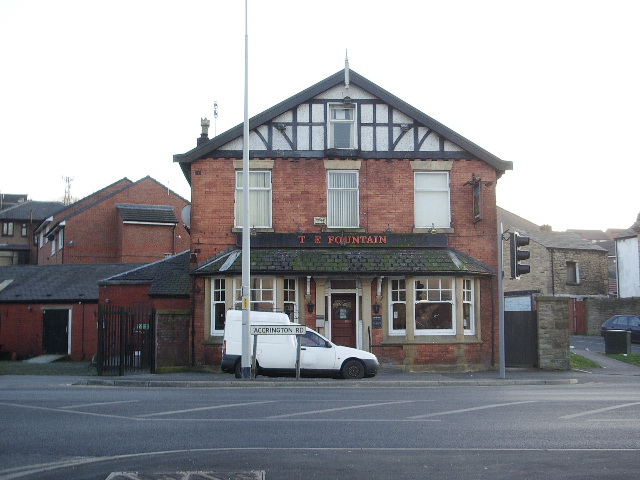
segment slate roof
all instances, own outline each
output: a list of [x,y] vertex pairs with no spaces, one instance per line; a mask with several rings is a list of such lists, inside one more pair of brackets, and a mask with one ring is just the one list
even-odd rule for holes
[[22,221],[26,222],[32,220],[38,222],[38,223],[52,215],[66,208],[62,202],[49,202],[28,200],[27,202],[21,203],[0,211],[0,220],[7,220]]
[[596,244],[584,239],[575,233],[569,232],[557,232],[544,230],[539,226],[498,206],[498,216],[499,220],[503,225],[503,230],[506,232],[510,229],[527,236],[533,241],[547,248],[581,250],[606,251],[606,249]]
[[188,297],[190,293],[190,280],[189,276],[190,258],[190,252],[186,251],[181,253],[113,276],[100,281],[98,285],[120,285],[151,284],[150,292],[150,296],[155,297]]
[[0,303],[45,302],[67,302],[88,301],[97,302],[99,295],[98,281],[139,266],[141,264],[76,264],[74,265],[54,265],[46,266],[30,265],[10,266],[0,267]]
[[[480,275],[492,275],[496,272],[487,265],[474,259],[463,253],[451,248],[398,249],[392,248],[373,248],[355,251],[349,250],[314,248],[287,249],[253,248],[251,252],[251,273],[258,274],[291,273],[320,274],[359,274],[394,275],[422,273],[427,274],[457,275],[461,274]],[[216,255],[191,272],[196,275],[237,274],[242,272],[241,248],[233,247]]]
[[[350,69],[349,72],[350,84],[356,85],[425,126],[456,144],[479,159],[486,162],[501,173],[512,168],[512,162],[503,160],[482,148],[419,110]],[[272,120],[283,113],[295,107],[344,82],[344,69],[336,73],[286,100],[253,117],[249,121],[249,130],[253,130],[263,124]],[[206,158],[213,152],[227,143],[243,135],[243,123],[200,145],[188,152],[174,155],[174,162],[179,162],[187,180],[190,180],[190,163],[201,158]]]
[[124,204],[116,204],[116,208],[117,208],[123,221],[149,223],[177,224],[178,222],[173,206],[163,205]]

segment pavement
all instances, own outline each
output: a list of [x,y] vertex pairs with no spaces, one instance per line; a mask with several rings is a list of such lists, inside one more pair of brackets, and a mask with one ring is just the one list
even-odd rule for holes
[[189,372],[154,374],[133,374],[123,377],[103,376],[78,379],[74,385],[126,387],[223,388],[295,388],[305,387],[322,388],[395,388],[453,386],[495,386],[518,385],[561,385],[605,381],[609,376],[624,377],[637,377],[633,380],[640,380],[640,367],[615,360],[604,355],[604,345],[601,338],[573,336],[571,342],[571,351],[598,363],[602,368],[586,370],[548,371],[535,368],[527,369],[506,369],[504,379],[498,367],[490,371],[444,373],[422,372],[405,372],[395,366],[382,364],[379,373],[373,378],[366,378],[358,381],[327,378],[266,377],[260,376],[254,379],[236,379],[232,374],[203,372]]

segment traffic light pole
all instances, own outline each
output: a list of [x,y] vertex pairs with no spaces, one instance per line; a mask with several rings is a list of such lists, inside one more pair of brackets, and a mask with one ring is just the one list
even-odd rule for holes
[[504,276],[503,265],[503,230],[502,223],[498,223],[498,263],[499,261],[497,277],[498,275],[498,294],[499,316],[499,353],[500,375],[501,380],[506,378],[505,355],[505,345],[504,306],[504,297],[503,280]]

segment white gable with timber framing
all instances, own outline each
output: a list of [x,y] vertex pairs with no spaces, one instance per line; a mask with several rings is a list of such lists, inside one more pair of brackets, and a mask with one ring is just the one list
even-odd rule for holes
[[[348,93],[354,109],[357,128],[355,147],[362,153],[369,152],[383,152],[387,155],[392,152],[462,152],[463,148],[448,140],[401,111],[375,97],[357,86],[350,86]],[[333,88],[277,116],[270,121],[250,131],[249,151],[277,151],[283,153],[297,151],[323,151],[328,149],[329,106],[343,104],[346,89],[342,86]],[[242,150],[243,137],[241,136],[218,148],[223,151],[235,151]]]
[[[497,157],[353,71],[341,71],[250,119],[249,149],[251,158],[275,158],[280,157],[303,158],[372,158],[441,159],[446,160],[479,159],[491,165],[501,173],[512,168],[512,164]],[[174,161],[179,162],[186,176],[190,176],[189,164],[197,159],[208,158],[242,158],[244,125],[240,124],[184,154],[174,155]],[[349,83],[344,81],[350,75]]]

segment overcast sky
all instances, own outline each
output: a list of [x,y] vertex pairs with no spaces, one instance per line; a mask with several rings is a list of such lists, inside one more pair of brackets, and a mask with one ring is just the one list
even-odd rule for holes
[[[640,172],[638,148],[634,146],[640,130],[639,1],[539,0],[535,2],[430,0],[249,0],[249,116],[253,116],[344,68],[345,50],[352,69],[500,158],[514,163],[497,184],[498,205],[535,223],[552,225],[554,230],[624,228],[633,224],[640,210],[637,180]],[[202,116],[212,119],[210,136],[236,126],[243,121],[244,41],[244,0],[0,0],[0,193],[23,193],[35,200],[58,200],[64,195],[64,177],[72,177],[71,194],[78,199],[125,177],[135,181],[149,175],[189,199],[190,189],[172,155],[195,148]],[[212,121],[214,100],[219,106],[217,122]]]

